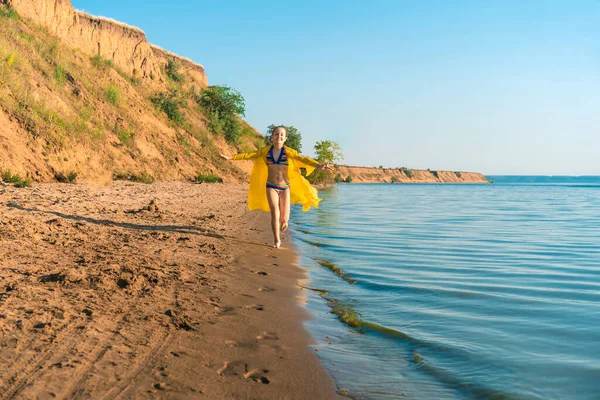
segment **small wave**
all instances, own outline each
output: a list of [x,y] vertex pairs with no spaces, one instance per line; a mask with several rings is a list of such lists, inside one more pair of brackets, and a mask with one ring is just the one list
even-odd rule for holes
[[331,309],[331,313],[337,316],[341,322],[363,334],[374,332],[389,338],[401,341],[412,348],[412,361],[418,369],[451,388],[457,390],[475,398],[485,398],[503,400],[517,399],[518,396],[496,389],[482,386],[476,383],[462,381],[455,374],[436,364],[432,361],[421,355],[420,350],[430,350],[446,354],[451,351],[460,358],[471,358],[464,354],[460,357],[458,349],[448,348],[439,344],[435,344],[424,341],[398,330],[375,323],[363,320],[360,314],[349,304],[337,299],[329,297],[329,293],[323,289],[307,288],[316,292],[323,298]]
[[303,242],[319,248],[323,246],[319,243],[310,241],[310,240],[305,239],[298,237],[297,238],[297,239]]

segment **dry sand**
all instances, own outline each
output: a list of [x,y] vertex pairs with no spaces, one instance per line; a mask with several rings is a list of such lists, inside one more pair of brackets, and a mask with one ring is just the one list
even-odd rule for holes
[[300,305],[297,281],[304,273],[293,264],[295,254],[291,249],[272,250],[267,213],[247,212],[245,199],[247,186],[230,184],[198,185],[178,182],[143,184],[116,182],[106,187],[60,184],[38,184],[25,190],[0,185],[0,398],[60,398],[103,399],[125,398],[210,399],[329,399],[337,397],[332,380],[309,348],[310,340],[300,321],[308,316]]

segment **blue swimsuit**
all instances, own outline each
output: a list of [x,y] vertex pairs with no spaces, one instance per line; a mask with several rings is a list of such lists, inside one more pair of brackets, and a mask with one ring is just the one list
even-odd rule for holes
[[[287,155],[284,147],[282,147],[279,156],[277,160],[275,160],[273,154],[274,148],[272,145],[266,156],[267,165],[288,165]],[[267,181],[266,187],[278,191],[283,191],[288,190],[290,186],[289,183],[277,184],[272,183]]]

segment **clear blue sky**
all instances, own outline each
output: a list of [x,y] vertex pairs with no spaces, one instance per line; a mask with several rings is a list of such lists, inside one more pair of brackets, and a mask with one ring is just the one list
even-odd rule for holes
[[143,29],[152,43],[204,65],[210,84],[224,84],[239,90],[246,100],[246,120],[263,133],[270,123],[293,125],[303,133],[303,151],[310,156],[316,140],[331,139],[342,145],[346,164],[473,171],[489,174],[600,174],[600,1],[512,1],[508,0],[434,1],[245,1],[72,0],[74,7],[94,15],[109,17]]

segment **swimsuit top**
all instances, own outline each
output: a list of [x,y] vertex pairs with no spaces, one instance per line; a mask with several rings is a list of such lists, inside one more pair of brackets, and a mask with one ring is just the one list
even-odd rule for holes
[[278,160],[275,160],[273,154],[274,148],[272,145],[266,156],[266,161],[268,165],[276,164],[279,165],[288,165],[287,154],[286,155],[285,147],[282,147],[279,155]]

